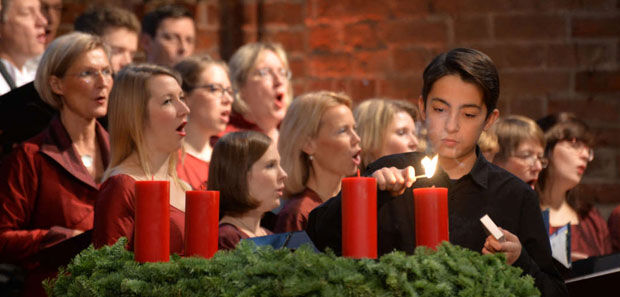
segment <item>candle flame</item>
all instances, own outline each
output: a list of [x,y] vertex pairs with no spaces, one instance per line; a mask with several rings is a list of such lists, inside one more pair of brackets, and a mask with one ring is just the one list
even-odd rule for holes
[[432,160],[427,156],[422,159],[421,163],[425,170],[425,174],[427,178],[431,178],[434,174],[436,170],[438,159],[438,155],[435,155],[432,159]]

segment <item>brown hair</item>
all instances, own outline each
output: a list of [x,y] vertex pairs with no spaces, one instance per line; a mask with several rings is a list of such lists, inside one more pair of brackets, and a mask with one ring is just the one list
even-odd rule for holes
[[137,17],[130,11],[121,8],[109,6],[104,6],[103,8],[99,7],[93,7],[88,10],[76,18],[74,22],[74,30],[77,31],[93,34],[101,36],[105,33],[105,31],[111,28],[124,28],[137,34],[140,34],[141,27]]
[[229,70],[228,66],[224,62],[212,59],[209,55],[204,55],[202,56],[195,56],[186,58],[179,62],[174,66],[174,70],[180,73],[183,80],[182,87],[183,91],[187,94],[190,94],[200,82],[200,78],[203,72],[213,65],[218,66],[225,70],[226,74],[229,75]]
[[227,216],[238,217],[259,206],[260,202],[249,196],[248,174],[253,164],[263,156],[271,144],[272,140],[267,136],[259,132],[251,131],[243,131],[241,132],[232,132],[227,134],[218,140],[214,147],[210,164],[209,169],[208,190],[220,191],[220,217]]
[[[575,139],[583,142],[591,148],[594,144],[594,136],[590,131],[588,126],[574,114],[565,112],[561,112],[547,116],[537,121],[538,124],[544,132],[546,142],[545,151],[545,155],[549,160],[549,165],[540,172],[536,188],[540,194],[548,184],[549,168],[553,166],[553,162],[550,156],[556,144],[561,141]],[[566,195],[566,201],[578,214],[582,218],[586,216],[593,206],[591,202],[581,198],[579,184],[576,187],[568,191]]]
[[531,139],[539,143],[541,147],[545,148],[545,138],[543,133],[539,126],[531,119],[523,116],[513,115],[496,122],[489,131],[489,136],[493,135],[497,138],[498,148],[494,161],[506,161],[509,157],[513,156],[519,145],[524,141]]

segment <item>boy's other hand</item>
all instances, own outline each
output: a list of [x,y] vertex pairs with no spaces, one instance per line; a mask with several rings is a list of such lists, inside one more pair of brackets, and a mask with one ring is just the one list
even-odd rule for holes
[[377,185],[380,190],[389,191],[392,196],[396,196],[400,195],[404,193],[405,189],[411,187],[416,180],[415,173],[415,169],[411,166],[402,169],[398,169],[394,167],[385,167],[375,171],[372,175],[377,181]]
[[513,234],[506,230],[499,228],[504,235],[505,240],[504,242],[500,242],[491,235],[487,237],[482,250],[482,254],[493,254],[498,252],[502,252],[506,254],[506,261],[508,265],[512,265],[518,258],[521,254],[522,246],[517,236]]

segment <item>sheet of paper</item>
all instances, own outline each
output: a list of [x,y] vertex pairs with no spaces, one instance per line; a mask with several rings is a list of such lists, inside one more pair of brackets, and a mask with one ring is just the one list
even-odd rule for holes
[[567,225],[559,229],[554,233],[550,235],[550,242],[552,251],[552,255],[554,259],[555,259],[567,268],[570,268],[572,264],[571,262],[570,247],[570,226],[568,223]]

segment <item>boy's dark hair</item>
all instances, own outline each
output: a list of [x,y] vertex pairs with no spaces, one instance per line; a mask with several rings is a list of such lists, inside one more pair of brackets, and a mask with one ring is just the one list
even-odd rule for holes
[[93,7],[77,17],[74,23],[74,30],[99,36],[103,35],[108,28],[125,28],[139,35],[141,29],[140,24],[135,14],[130,11],[116,7],[107,6],[102,8],[98,7],[97,8]]
[[499,76],[495,65],[491,59],[485,54],[477,50],[465,48],[456,48],[441,54],[434,58],[432,62],[425,69],[423,75],[423,84],[422,95],[424,103],[426,106],[427,97],[436,81],[445,76],[450,75],[457,75],[464,81],[478,86],[483,93],[483,101],[487,108],[487,116],[496,108],[499,95]]
[[253,131],[244,131],[240,132],[232,132],[227,134],[218,140],[214,147],[211,160],[209,167],[208,190],[216,191],[220,191],[220,218],[224,216],[228,216],[239,217],[261,205],[259,201],[250,196],[248,182],[248,173],[253,165],[263,156],[271,144],[272,140],[267,136],[259,132]]
[[166,19],[171,18],[183,18],[187,17],[193,20],[193,16],[189,10],[183,6],[170,4],[171,5],[167,5],[161,6],[143,16],[142,25],[143,32],[154,38],[156,34],[158,28],[161,22]]

